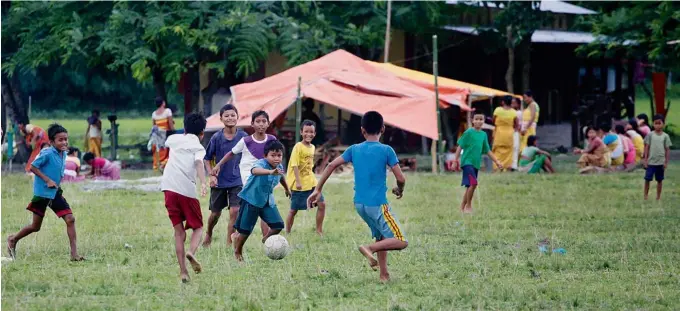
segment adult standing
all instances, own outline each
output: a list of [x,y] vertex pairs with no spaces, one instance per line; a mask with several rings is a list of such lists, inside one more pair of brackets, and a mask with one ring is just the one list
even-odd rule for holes
[[157,134],[159,135],[159,139],[155,141],[152,146],[153,158],[153,169],[156,170],[164,168],[168,160],[168,148],[165,147],[164,142],[167,137],[168,131],[174,131],[174,122],[172,116],[172,111],[167,106],[165,100],[161,97],[156,97],[155,102],[157,109],[152,114],[152,124],[157,130]]
[[494,130],[493,133],[493,145],[492,152],[504,168],[513,168],[513,135],[517,126],[518,122],[516,110],[510,107],[510,103],[513,99],[509,96],[506,96],[501,99],[501,105],[494,110],[493,115]]
[[86,131],[88,152],[92,153],[97,157],[101,157],[102,139],[102,123],[100,119],[100,112],[97,110],[93,110],[91,116],[87,118],[88,126]]
[[529,136],[536,136],[536,127],[539,116],[540,109],[539,106],[534,99],[534,94],[530,90],[525,92],[524,96],[524,100],[527,105],[522,114],[521,142],[520,149],[523,150],[527,145],[527,141]]
[[25,167],[25,171],[30,174],[31,168],[32,163],[41,151],[41,147],[45,144],[49,144],[50,142],[47,133],[41,128],[37,126],[30,124],[24,124],[19,123],[19,128],[22,134],[25,138],[26,145],[31,147],[32,151],[28,160]]

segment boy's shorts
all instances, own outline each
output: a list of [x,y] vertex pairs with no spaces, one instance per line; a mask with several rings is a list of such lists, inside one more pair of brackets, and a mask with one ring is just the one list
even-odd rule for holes
[[663,181],[665,177],[664,174],[664,166],[662,165],[649,165],[646,169],[645,175],[644,179],[647,181],[652,181],[654,176],[657,182],[659,182]]
[[271,229],[280,230],[284,229],[284,223],[277,208],[275,207],[271,207],[267,204],[262,208],[257,207],[244,200],[243,199],[235,222],[234,227],[239,233],[247,235],[251,234],[259,216]]
[[478,184],[477,178],[478,174],[478,169],[471,165],[464,165],[466,166],[462,166],[462,181],[461,185],[467,187],[479,185]]
[[203,227],[202,219],[202,214],[200,208],[200,204],[197,199],[184,196],[174,192],[166,190],[164,192],[166,208],[173,227],[186,221],[185,229],[198,229]]
[[69,204],[63,196],[63,192],[62,189],[58,189],[57,193],[54,199],[45,198],[37,196],[34,196],[31,201],[26,209],[41,217],[44,217],[46,210],[48,206],[53,210],[57,217],[63,217],[67,215],[72,214]]
[[239,207],[241,199],[238,196],[242,189],[242,186],[234,186],[236,187],[218,188],[211,188],[210,197],[210,203],[209,210],[213,212],[221,212],[225,207],[228,209],[232,207]]
[[379,241],[388,238],[395,238],[401,241],[407,241],[404,235],[404,233],[399,222],[388,204],[384,204],[380,206],[368,206],[361,204],[355,203],[355,208],[358,213],[370,228],[372,233],[372,237]]
[[[291,191],[291,210],[307,210],[307,201],[310,195],[311,195],[315,188],[310,189],[312,190],[304,191]],[[322,193],[318,202],[321,203],[325,201]]]

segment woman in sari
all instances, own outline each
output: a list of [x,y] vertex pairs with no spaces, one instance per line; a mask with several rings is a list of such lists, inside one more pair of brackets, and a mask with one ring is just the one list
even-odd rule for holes
[[152,145],[153,159],[153,169],[156,170],[164,168],[168,160],[169,149],[164,146],[168,131],[174,131],[174,122],[172,116],[172,111],[166,107],[166,103],[164,99],[158,96],[155,101],[157,108],[152,114],[152,125],[158,129],[158,135],[160,135],[158,142]]
[[536,136],[530,136],[527,140],[527,146],[523,149],[519,165],[519,171],[528,173],[529,174],[535,174],[543,170],[550,174],[555,173],[555,171],[552,166],[550,154],[547,152],[538,148],[537,145],[538,144]]
[[495,109],[493,115],[493,122],[495,126],[493,133],[493,144],[492,151],[496,158],[502,163],[504,168],[509,168],[513,167],[513,135],[518,123],[516,111],[509,106],[512,99],[509,95],[501,99],[501,106]]
[[516,112],[517,122],[515,130],[513,134],[513,147],[512,164],[513,164],[511,168],[514,170],[518,170],[518,164],[520,156],[520,149],[521,133],[520,135],[521,127],[522,114],[521,105],[521,100],[513,96],[511,102],[511,106]]
[[45,130],[37,126],[30,124],[19,124],[19,128],[22,133],[25,137],[26,145],[32,148],[32,151],[26,164],[25,169],[27,173],[31,173],[31,167],[32,163],[41,151],[42,146],[46,144],[50,144],[49,138]]
[[626,128],[626,135],[632,140],[634,148],[636,152],[635,161],[636,164],[639,164],[642,158],[644,151],[644,138],[638,130],[638,122],[634,119],[630,119]]
[[523,110],[522,114],[521,143],[520,150],[523,150],[525,146],[526,148],[528,137],[536,134],[536,128],[540,110],[539,105],[534,101],[533,94],[530,90],[524,93],[524,99],[528,106]]
[[89,165],[91,166],[91,172],[87,175],[97,180],[120,180],[120,171],[121,169],[119,165],[104,158],[95,157],[94,154],[88,152],[83,156],[83,160]]
[[598,135],[597,129],[593,127],[588,127],[586,131],[587,139],[588,137],[587,147],[584,149],[574,148],[574,154],[581,154],[581,156],[577,163],[580,169],[595,168],[604,169],[608,163],[608,150],[606,146]]

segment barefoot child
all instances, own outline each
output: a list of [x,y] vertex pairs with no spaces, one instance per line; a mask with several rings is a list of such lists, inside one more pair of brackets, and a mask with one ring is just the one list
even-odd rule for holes
[[[241,159],[241,154],[235,156],[224,164],[224,167],[217,176],[210,176],[210,209],[211,213],[208,220],[206,235],[203,244],[204,247],[209,247],[212,241],[213,229],[216,225],[221,215],[223,209],[226,207],[229,212],[229,220],[226,243],[228,247],[232,244],[231,235],[234,231],[233,226],[237,216],[240,204],[240,199],[237,194],[242,190],[243,183],[240,176],[239,163]],[[222,159],[243,138],[248,135],[243,131],[235,129],[238,119],[238,111],[232,104],[226,104],[220,111],[220,117],[225,126],[223,130],[215,133],[212,137],[207,147],[206,155],[203,161],[208,172],[212,172],[212,161]]]
[[[315,148],[312,142],[316,134],[316,125],[314,121],[306,120],[302,123],[301,137],[302,135],[302,141],[297,143],[292,150],[288,166],[287,179],[290,183],[292,187],[291,192],[291,209],[286,220],[286,232],[290,233],[293,225],[295,216],[299,210],[307,210],[307,200],[309,196],[313,191],[316,185],[317,181],[313,171]],[[322,236],[323,232],[322,227],[325,214],[325,202],[322,194],[318,202],[318,209],[316,215],[316,233]]]
[[653,123],[654,131],[650,132],[645,138],[645,148],[643,164],[646,169],[645,177],[644,198],[646,201],[648,198],[649,187],[653,177],[657,180],[657,195],[656,199],[660,201],[662,189],[662,182],[664,179],[664,172],[667,167],[670,157],[670,147],[672,144],[669,135],[663,131],[664,125],[664,119],[663,115],[658,114],[653,117]]
[[[390,277],[387,268],[387,251],[406,249],[408,244],[402,229],[387,200],[386,167],[390,167],[397,181],[397,187],[392,189],[392,193],[396,195],[398,200],[402,197],[405,184],[405,178],[398,163],[398,159],[395,152],[390,146],[380,143],[380,138],[385,129],[382,115],[374,111],[369,111],[361,118],[361,131],[366,141],[349,147],[341,156],[332,161],[324,171],[319,182],[307,201],[308,206],[318,203],[321,198],[322,189],[328,179],[337,167],[345,163],[352,163],[354,167],[354,178],[355,188],[354,202],[357,212],[369,227],[376,242],[369,245],[360,246],[359,250],[368,260],[370,267],[374,270],[380,269],[380,281],[388,281]],[[377,252],[377,262],[374,256]]]
[[[268,114],[264,110],[260,110],[253,113],[251,119],[251,124],[255,131],[253,135],[245,137],[238,142],[214,167],[211,174],[213,176],[218,176],[221,168],[224,164],[231,160],[231,158],[237,155],[242,154],[239,165],[242,184],[245,185],[251,174],[251,170],[254,164],[259,160],[264,158],[264,147],[267,142],[276,140],[276,136],[265,134],[270,123]],[[261,229],[264,237],[268,229],[265,223],[261,221]]]
[[284,176],[283,168],[281,164],[283,156],[283,145],[277,140],[273,140],[266,143],[263,150],[264,155],[264,159],[258,160],[252,167],[250,176],[239,195],[241,199],[241,206],[234,226],[237,232],[233,234],[232,240],[234,241],[235,253],[235,258],[239,261],[243,261],[243,245],[251,233],[257,221],[258,217],[269,226],[269,230],[262,240],[263,244],[270,236],[278,234],[284,228],[284,224],[276,205],[274,198],[273,191],[279,182],[284,188],[286,196],[290,198],[290,192]]
[[17,233],[8,237],[8,246],[9,256],[14,259],[16,255],[16,244],[25,237],[40,230],[47,207],[51,208],[58,217],[63,218],[66,224],[66,229],[70,244],[72,261],[80,261],[84,259],[77,253],[75,219],[68,203],[63,196],[63,191],[59,186],[64,174],[68,144],[68,134],[65,128],[57,124],[51,124],[46,132],[52,147],[41,150],[31,165],[31,171],[35,176],[33,190],[34,196],[26,209],[33,213],[32,223],[23,228]]
[[499,162],[491,151],[488,142],[488,136],[482,129],[484,122],[484,114],[475,114],[473,118],[473,128],[467,129],[459,139],[456,154],[456,166],[462,170],[462,186],[467,187],[461,203],[461,211],[465,213],[472,213],[472,199],[476,188],[478,184],[477,177],[481,164],[482,155],[486,153],[501,170],[503,168],[502,163]]
[[[206,195],[208,185],[205,179],[205,173],[202,161],[205,155],[205,150],[200,142],[207,122],[203,116],[196,114],[190,114],[184,118],[185,134],[170,135],[164,145],[170,149],[171,155],[166,165],[161,182],[161,189],[164,193],[165,205],[174,230],[176,255],[179,263],[181,280],[184,284],[190,280],[187,269],[185,258],[189,260],[195,273],[200,273],[203,269],[195,257],[201,239],[203,223],[201,210],[196,191],[196,175],[198,175],[201,185],[201,197]],[[186,230],[192,229],[189,251],[185,253]],[[182,225],[186,220],[186,225]]]

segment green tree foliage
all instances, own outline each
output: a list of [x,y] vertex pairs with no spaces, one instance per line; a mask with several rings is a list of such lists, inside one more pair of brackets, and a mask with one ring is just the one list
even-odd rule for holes
[[675,71],[680,70],[680,44],[669,44],[669,42],[680,39],[680,3],[668,1],[662,2],[621,2],[616,6],[607,5],[599,3],[583,3],[584,7],[589,5],[592,9],[599,10],[602,14],[589,16],[582,19],[581,24],[582,28],[591,30],[600,39],[591,44],[580,47],[578,51],[591,57],[600,57],[604,53],[608,56],[619,54],[627,56],[648,58],[652,62],[662,71]]

